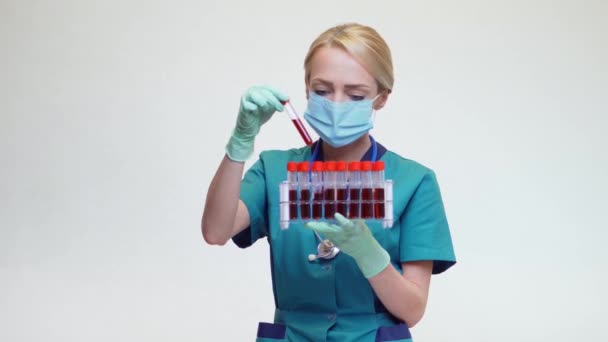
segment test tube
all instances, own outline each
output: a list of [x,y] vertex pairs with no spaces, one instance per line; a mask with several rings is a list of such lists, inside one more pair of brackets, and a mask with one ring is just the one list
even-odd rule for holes
[[292,122],[296,128],[306,145],[310,145],[313,143],[311,138],[308,132],[303,124],[294,108],[289,100],[287,101],[281,101]]
[[297,163],[292,161],[287,163],[287,179],[288,185],[289,219],[294,220],[298,218],[298,196],[297,192],[298,188]]
[[313,192],[312,207],[312,218],[317,220],[322,218],[323,208],[323,173],[324,167],[323,162],[315,161],[312,166],[311,180]]
[[325,219],[331,220],[335,218],[334,217],[336,210],[336,161],[327,161],[324,165],[323,187],[324,191],[324,195],[323,199],[324,201],[324,215]]
[[279,186],[280,201],[279,206],[280,204],[280,227],[283,231],[289,227],[290,220],[289,195],[288,196],[289,190],[289,181],[282,181]]
[[385,219],[385,185],[384,172],[385,166],[383,161],[377,161],[373,163],[372,170],[373,195],[374,203],[374,219]]
[[336,200],[337,198],[336,207],[336,211],[345,217],[347,217],[347,178],[346,174],[347,168],[347,163],[344,161],[338,161],[336,164]]
[[386,209],[385,217],[383,223],[383,228],[391,228],[394,222],[393,213],[393,180],[385,180],[385,211]]
[[353,161],[348,164],[348,186],[349,190],[348,203],[349,201],[348,210],[348,217],[352,219],[360,218],[360,201],[361,181],[360,166],[361,166],[359,161]]
[[300,162],[297,164],[298,170],[298,182],[300,195],[299,198],[299,203],[300,215],[301,219],[306,220],[310,219],[310,208],[311,210],[310,201],[310,192],[309,169],[309,162]]
[[361,218],[365,219],[369,219],[373,218],[373,193],[372,170],[372,163],[369,161],[362,161],[361,164]]

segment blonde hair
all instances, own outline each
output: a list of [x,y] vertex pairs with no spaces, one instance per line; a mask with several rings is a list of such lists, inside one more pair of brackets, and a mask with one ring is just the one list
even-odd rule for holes
[[333,27],[327,30],[314,40],[310,47],[305,59],[304,65],[305,73],[305,80],[308,85],[310,78],[311,60],[317,50],[323,47],[338,47],[343,49],[359,62],[375,79],[378,85],[378,91],[388,90],[389,92],[392,90],[394,81],[392,60],[390,50],[383,38],[379,35],[377,31],[370,27],[355,23],[348,23]]

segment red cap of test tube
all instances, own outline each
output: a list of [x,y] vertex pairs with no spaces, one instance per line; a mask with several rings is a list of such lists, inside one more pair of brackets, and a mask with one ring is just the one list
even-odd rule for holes
[[325,165],[325,171],[336,171],[336,162],[334,161],[326,161],[324,167]]
[[319,161],[314,161],[312,165],[312,171],[315,172],[322,172],[324,168],[323,166],[323,162]]
[[383,171],[385,169],[385,165],[383,161],[377,161],[373,163],[373,168],[372,166],[373,171]]
[[347,163],[344,161],[339,161],[336,163],[336,167],[337,171],[342,172],[347,170]]
[[292,172],[296,172],[297,170],[297,163],[292,161],[287,163],[287,171]]
[[361,162],[357,161],[351,161],[353,162],[349,162],[348,166],[348,170],[351,171],[360,171],[361,167]]
[[306,162],[300,162],[297,164],[297,168],[299,172],[305,172],[309,171],[309,162],[305,161]]
[[364,171],[371,171],[372,169],[372,162],[370,161],[365,161],[361,162],[361,170]]

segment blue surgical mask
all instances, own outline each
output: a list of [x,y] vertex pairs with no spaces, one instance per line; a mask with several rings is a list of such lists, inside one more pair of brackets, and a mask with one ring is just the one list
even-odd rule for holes
[[372,116],[373,108],[373,103],[376,98],[358,101],[338,102],[331,101],[313,92],[309,94],[308,106],[304,114],[304,118],[321,138],[324,141],[333,147],[341,147],[352,143],[373,128],[373,120]]

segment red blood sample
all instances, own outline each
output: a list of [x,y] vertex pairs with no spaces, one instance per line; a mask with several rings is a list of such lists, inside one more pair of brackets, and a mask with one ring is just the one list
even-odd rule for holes
[[[365,182],[363,175],[362,176],[362,183],[363,181],[361,192],[361,218],[366,219],[373,218],[373,190],[371,182],[371,179],[369,179],[369,184]],[[372,169],[372,163],[368,161],[361,162],[361,169],[362,173],[370,172]]]
[[349,163],[348,168],[350,176],[349,177],[349,196],[348,213],[348,217],[352,219],[356,218],[360,218],[360,179],[360,162],[354,161]]
[[312,215],[313,219],[317,220],[322,218],[323,210],[323,193],[322,182],[323,162],[317,161],[313,163],[312,169],[313,175],[313,190],[314,188],[312,209],[313,213]]
[[300,214],[301,219],[310,219],[310,191],[309,187],[310,185],[307,179],[309,168],[309,162],[301,162],[297,164],[299,174],[301,177],[299,181],[300,187],[300,196],[299,200]]
[[339,188],[341,189],[337,189],[337,204],[336,211],[342,215],[346,217],[347,213],[347,196],[348,194],[347,189]]
[[287,163],[287,166],[289,185],[288,199],[289,203],[289,220],[297,219],[298,215],[298,209],[297,202],[298,198],[297,191],[297,181],[296,177],[297,169],[297,163],[292,161]]
[[324,212],[326,220],[327,219],[333,219],[336,209],[336,200],[335,193],[336,195],[335,189],[331,188],[329,189],[325,189],[324,194],[324,206],[325,212]]
[[349,201],[350,199],[349,208],[349,218],[360,218],[360,189],[358,188],[351,188],[349,194]]
[[377,219],[383,219],[385,216],[384,189],[382,188],[375,188],[374,191],[374,217]]
[[364,188],[362,189],[361,190],[361,218],[368,219],[373,218],[373,189],[371,188]]
[[315,192],[313,195],[313,204],[312,208],[313,212],[312,216],[314,220],[320,219],[322,218],[323,202],[323,193],[324,192],[320,191],[319,192]]
[[373,164],[373,170],[374,174],[376,174],[373,178],[380,183],[375,184],[374,191],[374,217],[377,219],[384,219],[385,215],[385,197],[383,180],[384,176],[384,162],[378,161]]
[[295,219],[297,219],[297,191],[296,189],[291,189],[293,190],[289,190],[289,216],[290,220]]
[[336,164],[337,177],[336,192],[336,212],[337,212],[346,217],[347,215],[347,188],[346,177],[347,163],[344,161],[338,161]]
[[294,125],[302,138],[306,144],[306,145],[310,145],[312,144],[312,140],[308,133],[305,129],[300,119],[293,119],[291,120]]
[[300,192],[300,215],[302,219],[310,219],[310,208],[311,210],[310,201],[310,190],[306,189],[301,189]]
[[325,219],[333,219],[336,209],[336,204],[335,179],[336,163],[333,161],[328,161],[324,163],[324,168],[325,174],[329,176],[324,179],[324,215]]
[[306,144],[307,145],[312,145],[312,140],[308,132],[302,123],[300,119],[295,110],[289,101],[280,101],[285,107],[285,111],[287,112],[291,119],[298,132]]

